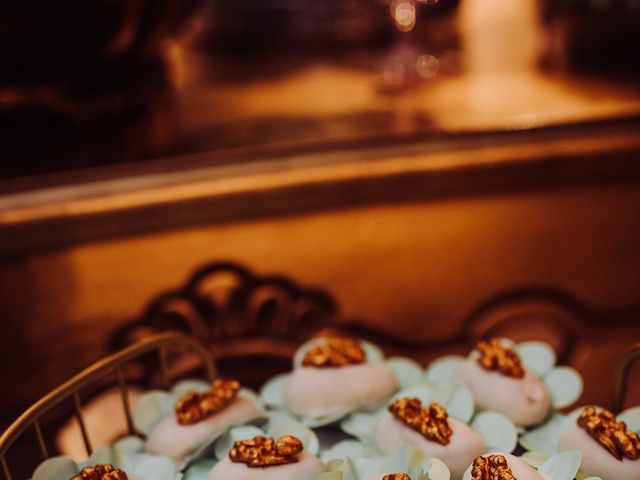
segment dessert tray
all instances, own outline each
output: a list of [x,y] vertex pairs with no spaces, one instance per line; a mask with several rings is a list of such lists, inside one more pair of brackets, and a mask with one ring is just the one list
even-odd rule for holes
[[[289,372],[272,377],[257,392],[241,385],[236,379],[218,377],[210,351],[192,337],[174,331],[148,337],[90,366],[28,408],[0,437],[0,459],[6,480],[14,479],[8,453],[20,438],[33,431],[43,460],[35,460],[32,480],[262,480],[461,480],[640,480],[640,406],[621,410],[631,365],[640,354],[640,344],[632,345],[622,358],[616,378],[616,413],[594,405],[575,405],[582,392],[582,380],[577,371],[558,363],[553,349],[541,341],[518,343],[499,337],[479,339],[466,356],[443,356],[425,367],[407,357],[388,357],[374,344],[361,339],[335,336],[318,336],[299,345]],[[106,380],[117,386],[127,427],[117,441],[93,447],[92,433],[83,416],[82,392]],[[87,458],[80,461],[53,453],[44,437],[40,418],[68,400],[72,402]],[[140,362],[158,374],[134,403],[129,396],[129,380]]]

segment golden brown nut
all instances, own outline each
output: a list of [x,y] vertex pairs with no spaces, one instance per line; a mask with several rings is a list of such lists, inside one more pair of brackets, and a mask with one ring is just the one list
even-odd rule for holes
[[236,441],[229,453],[229,457],[232,462],[243,463],[252,468],[273,466],[294,463],[298,461],[297,455],[303,451],[303,444],[299,439],[293,436],[286,436],[280,437],[277,442],[272,438],[261,436],[257,436],[250,440]]
[[524,371],[518,354],[509,348],[502,346],[497,338],[493,338],[487,341],[479,341],[475,347],[479,351],[480,355],[477,361],[483,367],[488,370],[494,370],[498,371],[504,375],[516,378],[520,378],[524,377]]
[[112,464],[99,464],[94,466],[86,467],[77,475],[71,478],[71,480],[128,480],[128,476],[124,471],[117,469]]
[[179,424],[184,425],[194,424],[207,418],[222,410],[236,398],[241,385],[237,380],[229,379],[218,379],[213,382],[211,387],[208,391],[199,393],[192,391],[187,393],[176,403],[175,410],[177,419]]
[[479,456],[475,458],[472,467],[471,475],[473,480],[517,480],[508,466],[506,459],[503,455],[491,455],[486,457]]
[[602,446],[610,452],[616,459],[620,460],[624,457],[634,461],[640,457],[640,439],[636,433],[629,430],[624,422],[617,422],[613,413],[605,409],[598,412],[595,407],[590,406],[584,408],[577,420],[577,424],[583,429]]
[[411,428],[419,432],[427,439],[443,445],[449,444],[449,439],[453,433],[448,422],[448,415],[445,409],[436,403],[431,403],[427,408],[422,408],[421,401],[417,398],[407,397],[396,400],[388,407],[389,411],[398,419]]
[[387,474],[383,476],[382,480],[411,480],[410,476],[406,473],[393,473],[391,474]]
[[348,365],[364,363],[366,360],[366,354],[358,340],[346,338],[326,338],[321,344],[311,347],[307,352],[303,360],[302,365],[320,368],[327,367],[338,367]]

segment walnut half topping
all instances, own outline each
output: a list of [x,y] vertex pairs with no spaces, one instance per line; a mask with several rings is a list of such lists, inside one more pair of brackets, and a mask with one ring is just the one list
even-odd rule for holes
[[502,346],[497,338],[493,338],[487,341],[479,341],[475,347],[479,351],[480,355],[477,361],[483,367],[488,370],[496,370],[504,375],[516,378],[524,378],[524,370],[521,364],[521,360],[516,352],[509,348]]
[[624,422],[617,422],[613,413],[605,408],[598,412],[595,407],[590,406],[583,409],[576,423],[582,428],[602,446],[606,449],[618,460],[622,460],[623,456],[631,460],[637,460],[640,456],[640,439],[637,434],[629,430]]
[[473,480],[517,480],[513,475],[513,474],[507,463],[506,458],[502,455],[491,455],[486,457],[479,456],[475,458],[472,467],[471,474]]
[[338,367],[348,365],[364,363],[366,360],[366,354],[359,341],[347,338],[327,338],[321,343],[310,348],[307,352],[301,365],[321,368],[326,367]]
[[272,438],[261,436],[257,436],[250,440],[236,441],[229,453],[229,457],[232,462],[239,463],[244,463],[251,468],[265,467],[294,463],[298,461],[297,455],[303,451],[303,444],[299,439],[293,436],[285,436],[281,437],[276,441]]
[[393,473],[391,474],[387,474],[382,477],[382,480],[411,480],[410,476],[406,473]]
[[128,476],[124,471],[117,469],[112,464],[98,464],[98,465],[86,467],[77,475],[71,478],[71,480],[128,480]]
[[437,442],[442,445],[448,445],[452,432],[448,422],[448,415],[445,409],[436,403],[431,403],[427,408],[422,408],[421,401],[417,398],[402,398],[397,400],[388,407],[389,411],[397,418],[411,428],[419,432],[428,440]]
[[192,391],[186,394],[176,403],[175,410],[177,418],[179,424],[186,425],[197,423],[211,416],[220,411],[230,404],[236,397],[240,388],[240,382],[230,379],[218,379],[213,382],[211,387],[208,391],[200,393]]

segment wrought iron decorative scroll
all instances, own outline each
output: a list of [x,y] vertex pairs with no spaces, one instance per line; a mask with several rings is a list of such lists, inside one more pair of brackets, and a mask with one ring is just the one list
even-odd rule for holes
[[[169,330],[177,330],[193,335],[209,347],[222,368],[228,367],[250,385],[258,387],[269,376],[289,368],[291,356],[301,342],[320,332],[326,331],[368,339],[377,343],[389,354],[399,353],[413,357],[424,364],[441,355],[466,352],[478,338],[497,335],[510,337],[517,341],[537,339],[552,344],[561,363],[581,362],[581,349],[593,339],[599,339],[613,324],[632,328],[639,313],[639,309],[615,312],[599,312],[590,309],[574,297],[558,289],[534,287],[514,289],[502,292],[482,303],[462,321],[455,334],[430,342],[418,342],[410,335],[397,334],[402,330],[397,324],[382,332],[365,321],[347,320],[339,315],[336,302],[327,291],[303,287],[285,276],[260,276],[234,262],[217,262],[205,266],[194,273],[184,286],[161,295],[152,302],[140,318],[123,326],[114,336],[114,346],[119,348],[148,334]],[[535,324],[534,338],[530,327]]]

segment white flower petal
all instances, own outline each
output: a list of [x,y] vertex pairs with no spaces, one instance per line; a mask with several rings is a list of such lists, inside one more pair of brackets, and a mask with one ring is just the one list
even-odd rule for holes
[[423,368],[419,363],[411,359],[404,357],[392,357],[387,360],[387,364],[393,369],[399,381],[400,388],[407,388],[417,383],[421,380],[423,373]]
[[152,390],[140,396],[133,409],[133,420],[135,428],[147,435],[151,433],[156,425],[165,417],[171,414],[175,405],[176,399],[173,395],[167,392],[156,390]]
[[475,408],[473,395],[467,387],[461,384],[451,384],[447,385],[439,385],[434,389],[431,401],[438,403],[444,407],[450,416],[464,423],[468,423],[472,418]]
[[170,392],[175,396],[176,400],[182,397],[189,392],[194,391],[199,393],[207,391],[211,387],[211,383],[205,381],[194,379],[185,379],[175,384]]
[[451,382],[455,371],[464,361],[464,357],[460,356],[455,356],[444,356],[430,363],[425,373],[425,377],[427,381],[433,384],[445,384]]
[[426,385],[417,385],[401,390],[395,394],[389,402],[389,404],[393,403],[396,400],[401,398],[414,397],[420,399],[423,405],[428,404],[435,400],[432,400],[434,393],[434,388]]
[[127,436],[117,441],[114,445],[117,451],[126,454],[133,454],[142,452],[144,449],[144,440],[138,437],[134,436]]
[[543,379],[550,393],[553,407],[557,409],[565,408],[575,402],[581,396],[583,389],[583,383],[582,378],[578,372],[572,368],[563,366],[555,368]]
[[292,419],[286,415],[279,412],[276,412],[269,415],[269,425],[267,429],[267,435],[276,439],[285,435],[292,435],[298,438],[303,442],[305,451],[317,455],[319,448],[319,442],[315,433],[305,425]]
[[518,344],[516,348],[524,365],[542,377],[552,369],[556,362],[556,356],[554,351],[547,343],[536,341],[531,341]]
[[251,439],[255,436],[264,435],[264,431],[258,427],[252,426],[241,426],[237,427],[234,427],[223,435],[216,441],[214,450],[216,458],[220,460],[226,457],[233,446],[235,441]]
[[347,417],[340,422],[340,428],[345,432],[365,442],[372,443],[376,426],[380,419],[386,412],[386,408],[382,408],[375,412],[371,413],[355,413]]
[[640,405],[632,408],[625,410],[618,415],[618,421],[622,421],[626,423],[627,427],[632,431],[636,433],[640,433]]
[[545,473],[554,480],[573,480],[580,466],[582,456],[580,452],[576,450],[570,450],[556,455],[550,458],[539,468],[539,472]]
[[488,451],[496,451],[509,453],[513,451],[517,445],[518,435],[517,430],[512,421],[502,414],[495,412],[486,411],[478,414],[474,419],[471,426],[484,440]]
[[447,466],[440,460],[436,458],[432,458],[430,467],[428,471],[428,478],[431,480],[450,480],[450,472]]
[[323,451],[320,456],[320,458],[323,463],[327,463],[333,460],[343,460],[349,457],[365,457],[373,455],[375,452],[372,447],[368,446],[357,440],[344,440],[337,443],[332,447]]
[[277,375],[267,381],[260,390],[260,396],[265,405],[272,406],[284,406],[283,389],[289,374],[280,374],[282,375]]
[[135,466],[131,472],[132,475],[145,480],[174,480],[176,476],[176,470],[175,465],[169,458],[158,456],[145,456],[145,458],[141,459]]
[[190,467],[185,473],[183,480],[207,480],[209,472],[217,462],[217,460],[210,459],[208,460],[204,460],[197,463]]
[[561,436],[565,429],[566,416],[561,414],[554,414],[546,423],[539,427],[526,432],[520,437],[519,442],[524,448],[530,451],[536,451],[541,452],[548,456],[555,454],[559,444]]
[[46,460],[39,465],[32,476],[32,480],[68,480],[79,473],[80,470],[75,462],[68,457],[62,456],[58,456]]

